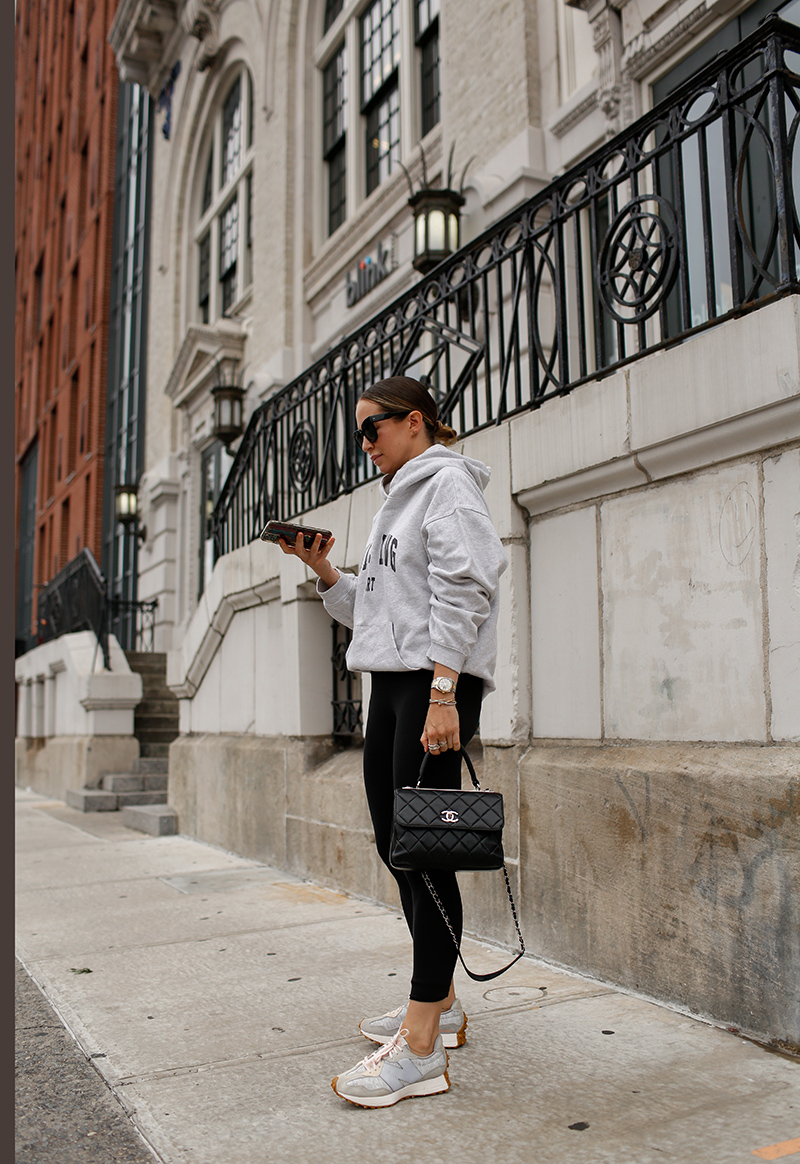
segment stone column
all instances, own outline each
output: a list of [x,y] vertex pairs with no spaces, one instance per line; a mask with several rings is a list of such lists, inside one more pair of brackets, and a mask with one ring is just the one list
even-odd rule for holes
[[44,697],[45,675],[37,675],[34,681],[33,690],[33,736],[36,738],[42,738],[46,735],[45,720],[45,702]]
[[623,42],[621,12],[627,0],[616,0],[615,4],[607,0],[565,0],[568,5],[580,9],[587,13],[592,29],[594,46],[599,58],[598,103],[606,118],[606,137],[611,138],[633,121],[634,107],[632,81],[623,74],[622,65]]
[[17,738],[29,738],[33,735],[32,712],[32,683],[30,679],[18,684],[19,689],[17,731]]
[[51,673],[45,677],[43,685],[44,691],[43,699],[44,719],[44,736],[51,737],[56,734],[56,681],[55,674]]

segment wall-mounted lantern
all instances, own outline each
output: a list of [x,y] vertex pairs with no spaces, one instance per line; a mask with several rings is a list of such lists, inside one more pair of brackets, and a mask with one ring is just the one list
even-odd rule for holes
[[223,442],[227,448],[243,433],[243,407],[245,390],[237,378],[236,358],[225,357],[218,359],[214,386],[210,389],[214,400],[213,436]]
[[424,152],[420,146],[422,166],[422,184],[419,190],[414,191],[410,175],[404,167],[411,194],[408,203],[414,213],[414,256],[411,264],[424,275],[457,250],[460,245],[460,211],[466,201],[462,192],[467,169],[472,159],[467,162],[463,171],[459,190],[452,188],[452,165],[455,141],[451,146],[446,187],[442,188],[431,187],[428,182]]
[[138,493],[138,486],[134,484],[120,484],[115,487],[115,512],[116,520],[128,531],[135,532],[142,542],[146,539],[146,527],[139,526]]

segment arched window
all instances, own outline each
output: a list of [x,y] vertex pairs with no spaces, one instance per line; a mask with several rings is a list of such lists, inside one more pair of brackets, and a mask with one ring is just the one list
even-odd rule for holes
[[[327,234],[333,233],[356,208],[349,202],[359,203],[399,168],[403,146],[422,139],[440,120],[439,0],[372,0],[365,6],[357,0],[327,0],[324,12],[323,39],[316,59],[322,74],[322,132]],[[401,125],[411,130],[401,137]],[[350,175],[359,175],[357,182],[349,180]]]
[[247,67],[242,67],[227,87],[210,126],[200,169],[197,223],[195,233],[197,287],[195,316],[200,323],[211,323],[221,316],[234,314],[252,283],[253,84]]

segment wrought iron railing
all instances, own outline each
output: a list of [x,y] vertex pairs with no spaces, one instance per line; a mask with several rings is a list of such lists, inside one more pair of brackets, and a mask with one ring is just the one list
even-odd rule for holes
[[45,642],[64,634],[84,630],[93,631],[102,652],[105,669],[110,669],[108,634],[114,632],[122,648],[153,652],[155,643],[155,615],[159,599],[135,601],[108,595],[108,584],[91,551],[85,548],[40,590],[37,610],[39,642]]
[[112,596],[109,601],[110,607],[110,630],[116,637],[123,649],[144,652],[155,652],[155,631],[158,597],[148,600],[129,600]]
[[333,650],[331,658],[332,668],[332,685],[333,735],[339,739],[350,740],[360,740],[363,734],[362,713],[361,676],[349,671],[346,664],[346,652],[352,638],[352,633],[350,629],[335,621],[332,626]]
[[714,322],[749,309],[777,295],[799,291],[800,230],[796,200],[798,157],[800,32],[773,16],[731,51],[720,55],[649,113],[458,252],[325,355],[254,412],[212,516],[216,558],[250,541],[270,517],[290,518],[343,494],[375,475],[373,466],[356,448],[352,436],[354,407],[361,391],[377,379],[402,372],[426,380],[438,400],[442,416],[464,435],[529,409]]
[[41,643],[82,629],[94,632],[103,655],[104,666],[109,669],[108,634],[108,606],[106,581],[90,549],[84,548],[41,590],[38,600],[38,639]]

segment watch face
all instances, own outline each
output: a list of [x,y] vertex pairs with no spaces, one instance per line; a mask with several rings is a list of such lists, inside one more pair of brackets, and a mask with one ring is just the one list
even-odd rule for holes
[[448,693],[455,689],[455,684],[452,679],[445,677],[439,677],[432,682],[432,687],[441,692]]

